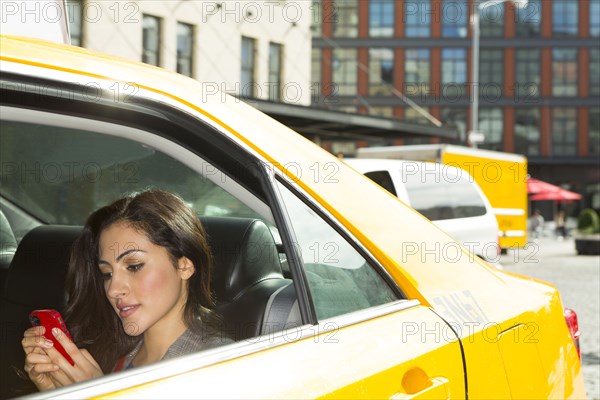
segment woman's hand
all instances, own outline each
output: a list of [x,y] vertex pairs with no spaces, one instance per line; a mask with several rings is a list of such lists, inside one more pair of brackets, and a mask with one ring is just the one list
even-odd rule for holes
[[59,328],[52,328],[52,334],[63,347],[72,359],[75,365],[71,365],[69,361],[53,347],[46,349],[46,353],[50,359],[58,368],[50,372],[51,378],[57,385],[57,387],[63,386],[99,377],[104,375],[99,365],[86,349],[79,349]]
[[45,327],[39,326],[26,330],[22,344],[26,354],[25,370],[39,390],[48,390],[102,376],[103,372],[100,367],[87,350],[78,348],[63,332],[56,328],[52,330],[53,335],[73,360],[76,365],[71,365],[68,360],[53,347],[53,343],[44,337]]
[[47,349],[53,347],[53,343],[44,337],[45,330],[45,326],[37,326],[27,329],[24,333],[24,337],[22,341],[22,346],[26,355],[24,368],[32,381],[40,391],[52,389],[59,387],[52,377],[51,373],[59,370],[59,366],[54,364],[46,352]]

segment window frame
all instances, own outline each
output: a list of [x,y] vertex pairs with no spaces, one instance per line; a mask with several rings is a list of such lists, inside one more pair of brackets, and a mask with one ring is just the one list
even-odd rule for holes
[[[176,69],[178,73],[191,77],[195,77],[194,76],[195,37],[196,29],[195,25],[179,21],[177,21],[177,57],[177,65]],[[179,43],[179,27],[186,29],[186,33],[189,34],[190,50],[189,55],[182,56],[183,52],[180,52]],[[186,63],[189,69],[189,75],[182,72],[182,68],[180,68],[180,64]]]
[[[293,281],[300,279],[301,284],[305,285],[303,295],[307,295],[307,299],[310,299],[311,316],[318,325],[327,321],[334,320],[350,315],[356,315],[366,312],[374,308],[383,307],[410,300],[384,267],[362,243],[336,218],[328,211],[320,205],[289,177],[277,172],[275,174],[275,181],[282,185],[308,207],[348,243],[383,280],[398,298],[393,302],[358,310],[348,314],[343,314],[322,320],[318,320],[307,278],[305,271],[304,262],[296,244],[298,243],[290,217],[287,212],[283,196],[276,184],[271,185],[275,198],[278,203],[277,211],[281,213],[275,218],[282,218],[285,230],[281,240],[288,240],[288,244],[294,253],[294,268],[290,265]],[[295,269],[297,275],[293,275]]]
[[[161,66],[162,60],[161,54],[162,34],[163,27],[162,26],[162,18],[154,15],[147,14],[143,14],[142,19],[142,62],[148,64],[157,66]],[[146,47],[146,42],[149,41],[147,31],[149,29],[144,26],[147,20],[149,21],[151,20],[156,23],[156,49],[153,49]],[[153,63],[151,56],[156,59]]]

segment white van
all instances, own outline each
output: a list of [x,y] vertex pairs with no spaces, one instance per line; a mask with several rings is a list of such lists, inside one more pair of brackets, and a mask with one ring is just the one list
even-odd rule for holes
[[382,159],[343,159],[346,163],[362,173],[412,207],[469,249],[478,256],[489,261],[497,261],[499,257],[498,224],[490,203],[478,185],[468,172],[460,168],[437,163]]

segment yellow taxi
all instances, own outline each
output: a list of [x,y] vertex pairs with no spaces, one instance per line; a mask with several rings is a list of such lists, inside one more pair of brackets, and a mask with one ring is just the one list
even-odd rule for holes
[[1,81],[0,187],[3,243],[0,358],[2,398],[26,395],[32,390],[18,373],[25,360],[20,344],[28,313],[35,308],[65,308],[63,283],[69,248],[89,213],[129,192],[154,187],[177,193],[197,212],[207,228],[216,260],[214,287],[218,310],[235,342],[214,349],[126,371],[35,395],[39,398],[295,398],[492,399],[585,398],[575,314],[563,308],[558,290],[549,284],[501,271],[474,256],[418,213],[322,149],[238,99],[226,95],[203,93],[201,83],[168,71],[77,48],[5,35],[0,41]]

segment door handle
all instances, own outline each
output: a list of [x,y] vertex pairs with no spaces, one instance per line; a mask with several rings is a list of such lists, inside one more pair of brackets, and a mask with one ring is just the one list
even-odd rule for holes
[[429,380],[431,384],[425,388],[418,392],[414,393],[407,393],[399,392],[394,394],[389,398],[392,400],[409,400],[429,399],[449,399],[450,394],[448,390],[449,382],[448,378],[440,377],[436,377]]

